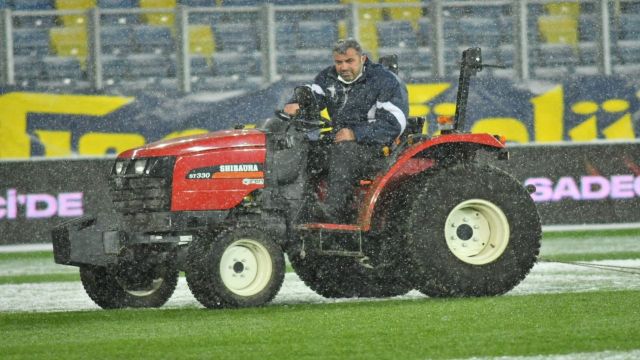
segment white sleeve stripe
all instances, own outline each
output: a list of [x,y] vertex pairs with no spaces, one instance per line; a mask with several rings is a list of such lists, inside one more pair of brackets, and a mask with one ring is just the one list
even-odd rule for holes
[[310,84],[312,85],[305,85],[310,88],[311,88],[312,91],[320,95],[325,96],[325,92],[323,90],[319,85],[315,84]]
[[379,102],[375,103],[377,108],[381,108],[387,111],[393,115],[401,126],[401,134],[403,133],[406,127],[407,121],[405,116],[401,109],[400,110],[397,106],[390,102]]

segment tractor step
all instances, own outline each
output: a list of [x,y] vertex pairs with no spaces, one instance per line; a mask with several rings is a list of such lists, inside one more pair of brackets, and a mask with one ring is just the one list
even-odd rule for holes
[[362,231],[360,226],[356,225],[322,223],[299,224],[296,228],[301,235],[303,243],[303,251],[306,248],[319,254],[330,256],[343,256],[350,257],[365,258],[362,248]]

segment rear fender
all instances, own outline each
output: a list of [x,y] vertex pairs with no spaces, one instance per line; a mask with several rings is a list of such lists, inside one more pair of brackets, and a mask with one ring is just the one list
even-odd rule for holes
[[388,171],[375,179],[368,189],[360,210],[358,222],[363,231],[369,231],[378,201],[385,191],[391,191],[406,180],[412,178],[416,175],[450,160],[457,161],[464,158],[482,148],[496,151],[504,149],[504,144],[491,134],[446,134],[421,142],[410,147],[400,154]]

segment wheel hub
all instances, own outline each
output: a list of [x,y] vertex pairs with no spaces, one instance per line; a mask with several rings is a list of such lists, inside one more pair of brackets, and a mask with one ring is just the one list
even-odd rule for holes
[[249,239],[243,239],[235,242],[228,246],[222,255],[220,263],[220,276],[225,286],[233,293],[243,296],[250,296],[258,293],[267,286],[273,270],[270,256],[267,249],[257,241]]
[[460,203],[450,212],[445,222],[444,234],[450,251],[459,259],[467,263],[475,265],[483,265],[494,261],[502,255],[509,241],[510,230],[507,218],[498,206],[488,201],[479,199],[472,199]]

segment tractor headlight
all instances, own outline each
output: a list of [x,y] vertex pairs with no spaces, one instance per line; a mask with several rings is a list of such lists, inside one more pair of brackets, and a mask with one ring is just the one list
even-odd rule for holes
[[115,166],[115,173],[116,175],[120,175],[123,174],[125,167],[125,162],[123,161],[116,161]]
[[134,170],[136,175],[140,175],[143,174],[145,167],[146,167],[147,159],[139,159],[141,160],[136,160],[134,164]]

